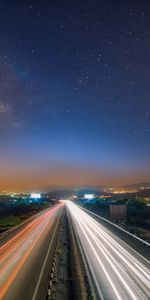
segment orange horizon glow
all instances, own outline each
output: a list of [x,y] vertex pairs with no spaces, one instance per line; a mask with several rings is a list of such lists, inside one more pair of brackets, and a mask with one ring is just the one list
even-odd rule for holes
[[48,188],[59,187],[65,187],[63,188],[78,186],[88,186],[86,185],[95,186],[108,186],[106,185],[114,186],[126,184],[132,184],[146,182],[150,182],[150,176],[142,171],[136,172],[127,172],[123,171],[121,172],[105,170],[99,170],[95,168],[90,167],[86,168],[77,168],[69,166],[61,166],[59,169],[59,167],[47,169],[43,169],[39,168],[33,169],[6,170],[4,173],[1,169],[0,178],[0,190],[2,191],[4,190],[10,192],[30,191],[35,190],[43,190]]

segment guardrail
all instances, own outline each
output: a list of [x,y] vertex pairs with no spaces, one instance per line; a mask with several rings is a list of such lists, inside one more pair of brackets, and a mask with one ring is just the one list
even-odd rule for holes
[[116,224],[115,224],[107,219],[100,216],[82,207],[79,207],[83,210],[86,211],[91,214],[95,216],[103,221],[104,221],[109,224],[115,227],[121,231],[125,233],[138,241],[144,244],[145,246],[150,247],[150,243],[149,243],[142,239],[138,237],[126,230],[122,228]]
[[51,207],[47,208],[43,210],[40,210],[42,211],[36,213],[29,217],[28,218],[17,225],[14,226],[8,229],[1,233],[0,234],[0,239],[5,237],[6,235],[10,233],[16,229],[17,229],[29,222],[33,220],[32,219],[36,218],[34,217],[40,215],[41,213],[42,212],[50,209]]
[[32,216],[33,217],[29,218],[17,225],[12,227],[0,234],[0,239],[3,238],[8,234],[18,228],[19,228],[28,222],[32,220],[32,218],[36,215]]
[[58,228],[57,240],[53,257],[53,261],[52,263],[50,275],[48,281],[47,289],[46,291],[45,298],[43,299],[49,300],[54,299],[55,291],[55,285],[57,284],[57,280],[56,275],[59,261],[60,251],[60,235],[62,231],[61,226],[62,226],[61,224],[59,230]]

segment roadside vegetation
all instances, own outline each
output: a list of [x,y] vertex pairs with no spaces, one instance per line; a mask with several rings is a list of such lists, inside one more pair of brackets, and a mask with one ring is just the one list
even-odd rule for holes
[[31,201],[30,197],[25,199],[19,198],[11,198],[7,197],[0,200],[0,233],[2,233],[7,230],[19,224],[38,212],[51,206],[54,205],[54,204],[55,203],[48,199],[40,199]]

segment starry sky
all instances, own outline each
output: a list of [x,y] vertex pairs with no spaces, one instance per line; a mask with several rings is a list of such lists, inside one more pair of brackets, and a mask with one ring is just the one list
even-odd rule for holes
[[44,1],[24,0],[1,0],[0,5],[0,189],[22,190],[60,185],[84,185],[88,184],[103,185],[140,182],[150,180],[150,18],[150,1],[133,1],[67,0]]

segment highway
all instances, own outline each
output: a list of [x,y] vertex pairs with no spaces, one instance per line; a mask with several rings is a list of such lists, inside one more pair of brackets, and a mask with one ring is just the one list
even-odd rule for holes
[[56,206],[37,215],[32,221],[28,223],[22,228],[12,237],[0,247],[0,299],[7,300],[23,300],[30,299],[35,300],[44,298],[48,275],[50,270],[50,264],[53,244],[56,234],[63,209],[63,203]]
[[89,273],[95,285],[98,299],[115,300],[150,300],[150,262],[114,234],[103,225],[98,222],[88,214],[70,201],[66,201],[67,208],[72,220],[73,226],[76,234],[81,245],[90,271]]

